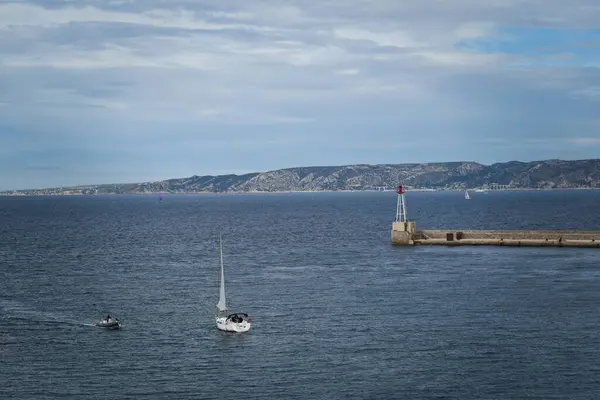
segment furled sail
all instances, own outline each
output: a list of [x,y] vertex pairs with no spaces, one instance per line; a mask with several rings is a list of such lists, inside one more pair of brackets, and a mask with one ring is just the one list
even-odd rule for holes
[[225,294],[224,271],[223,260],[222,243],[221,234],[219,235],[220,255],[221,265],[220,288],[219,301],[217,305],[217,307],[218,311],[222,312],[227,310],[226,299]]

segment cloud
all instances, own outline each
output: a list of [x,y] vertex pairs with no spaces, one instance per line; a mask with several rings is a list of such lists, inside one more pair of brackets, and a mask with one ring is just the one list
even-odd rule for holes
[[333,71],[337,74],[346,75],[356,75],[360,73],[360,70],[359,70],[355,68],[351,68],[349,69],[342,69]]
[[[258,29],[269,29],[246,25],[210,23],[197,18],[194,12],[181,8],[175,11],[168,9],[152,9],[137,13],[130,12],[108,11],[92,6],[77,7],[70,5],[57,9],[48,9],[37,5],[20,3],[6,3],[0,5],[3,17],[0,21],[0,29],[8,29],[16,27],[36,27],[51,28],[66,24],[89,23],[116,23],[149,26],[159,28],[177,28],[191,30]],[[237,19],[245,19],[243,14],[234,14],[220,13],[219,16]]]
[[574,143],[587,145],[592,144],[600,144],[600,137],[581,137],[579,138],[573,138],[568,141],[570,141]]
[[590,100],[600,101],[600,86],[590,86],[585,88],[576,90],[570,92],[570,95],[576,98],[586,98]]
[[[120,170],[124,180],[206,173],[229,170],[259,170],[298,165],[362,162],[384,163],[467,159],[485,162],[503,159],[586,158],[596,156],[578,140],[596,135],[600,59],[596,44],[600,42],[600,8],[591,0],[558,1],[517,0],[397,1],[354,1],[351,6],[339,0],[277,2],[268,0],[222,2],[217,0],[81,1],[38,1],[0,2],[0,152],[0,186],[38,186],[118,180]],[[55,165],[61,168],[60,176],[48,170],[38,178],[27,165]],[[537,141],[548,138],[565,144],[554,149]],[[49,162],[31,162],[33,153]]]
[[365,29],[345,28],[343,29],[335,29],[333,33],[335,37],[357,41],[365,41],[373,43],[379,46],[385,46],[401,48],[409,48],[422,47],[424,44],[417,41],[412,38],[406,32],[396,31],[375,32]]

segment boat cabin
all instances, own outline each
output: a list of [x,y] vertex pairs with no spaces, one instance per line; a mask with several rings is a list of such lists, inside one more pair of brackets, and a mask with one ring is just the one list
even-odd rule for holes
[[228,315],[227,320],[229,320],[236,323],[240,323],[243,322],[244,318],[248,318],[248,315],[245,313],[234,313],[236,314],[232,314]]

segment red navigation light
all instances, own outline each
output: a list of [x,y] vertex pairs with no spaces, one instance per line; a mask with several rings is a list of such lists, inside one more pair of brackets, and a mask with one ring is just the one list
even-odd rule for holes
[[397,191],[398,194],[402,194],[404,193],[403,186],[404,185],[399,185]]

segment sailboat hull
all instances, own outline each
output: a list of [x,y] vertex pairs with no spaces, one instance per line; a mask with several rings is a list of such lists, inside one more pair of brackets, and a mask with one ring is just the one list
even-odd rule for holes
[[251,327],[251,323],[245,320],[241,322],[237,323],[230,320],[226,317],[216,317],[216,325],[219,330],[229,332],[236,332],[240,333],[249,331]]

